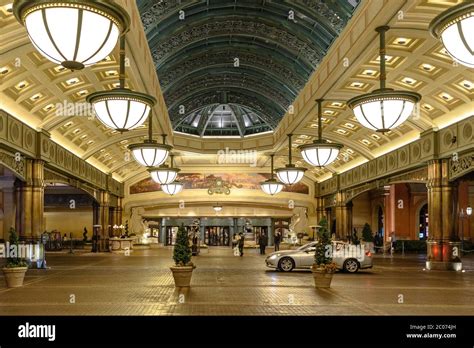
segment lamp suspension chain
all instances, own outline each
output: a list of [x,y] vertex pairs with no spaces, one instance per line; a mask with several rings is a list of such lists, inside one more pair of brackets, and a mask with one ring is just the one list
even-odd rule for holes
[[318,140],[321,141],[322,139],[322,105],[323,99],[318,99],[316,100],[318,107]]
[[120,58],[119,62],[120,66],[119,79],[119,84],[121,89],[125,88],[125,35],[121,35],[120,38],[120,52],[119,50]]
[[292,143],[291,138],[292,140],[292,134],[288,134],[289,148],[289,163],[290,167],[292,163]]
[[148,122],[148,135],[149,141],[152,141],[153,133],[153,123],[152,121],[153,117],[153,113],[151,109]]
[[390,28],[387,26],[382,26],[377,28],[378,33],[379,31],[380,45],[380,49],[379,53],[380,57],[379,56],[380,62],[380,89],[385,89],[386,87],[386,50],[385,35],[386,31]]
[[275,178],[274,177],[274,161],[273,163],[274,158],[274,154],[270,155],[271,159],[271,179]]

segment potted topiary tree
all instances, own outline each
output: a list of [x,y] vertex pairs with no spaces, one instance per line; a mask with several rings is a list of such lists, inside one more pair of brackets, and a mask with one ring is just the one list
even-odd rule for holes
[[6,281],[7,287],[13,288],[16,287],[20,287],[23,285],[25,274],[28,268],[28,265],[26,261],[20,257],[19,244],[19,239],[15,229],[12,226],[9,231],[9,252],[10,256],[7,260],[7,264],[2,270],[4,274]]
[[332,245],[330,235],[327,226],[327,221],[324,217],[319,223],[320,227],[317,233],[318,241],[316,245],[315,256],[315,262],[311,268],[313,275],[316,288],[329,288],[332,280],[333,275],[337,269],[336,265],[332,260]]
[[173,252],[173,259],[176,265],[170,268],[173,274],[174,279],[176,287],[189,287],[191,281],[192,273],[195,267],[191,261],[192,253],[191,249],[189,245],[188,233],[183,224],[179,228],[177,233],[175,246]]
[[362,238],[365,243],[365,247],[366,251],[369,251],[373,253],[375,249],[374,248],[374,237],[370,226],[368,223],[364,223],[366,224],[363,226],[362,234]]

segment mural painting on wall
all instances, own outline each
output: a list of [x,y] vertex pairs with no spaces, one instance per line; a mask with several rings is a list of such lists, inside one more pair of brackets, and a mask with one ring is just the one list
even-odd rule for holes
[[[211,175],[207,175],[196,173],[189,173],[185,174],[180,174],[179,179],[184,185],[184,189],[208,189],[211,182],[219,178],[221,179],[235,189],[249,189],[260,190],[260,183],[270,178],[270,174],[264,173],[219,173]],[[158,191],[160,190],[160,185],[154,182],[151,178],[147,178],[136,183],[130,186],[130,194],[135,194]],[[285,186],[282,192],[290,192],[304,194],[309,194],[309,190],[308,186],[302,183],[298,183],[291,186]]]

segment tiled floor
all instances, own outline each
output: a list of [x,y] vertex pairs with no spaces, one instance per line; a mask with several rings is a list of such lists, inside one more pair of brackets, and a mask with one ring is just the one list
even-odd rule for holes
[[[7,315],[429,315],[474,315],[474,255],[464,259],[466,272],[423,271],[424,258],[414,256],[376,257],[374,269],[352,274],[337,273],[329,290],[318,290],[314,289],[311,271],[276,272],[264,266],[264,256],[260,256],[257,251],[248,251],[243,258],[233,256],[230,248],[211,248],[210,252],[205,251],[193,260],[196,265],[190,290],[176,291],[169,267],[171,263],[171,249],[136,250],[131,256],[83,253],[47,255],[49,270],[29,270],[22,288],[6,289],[3,277],[0,278],[0,315]],[[403,303],[399,303],[400,295],[404,296]]]

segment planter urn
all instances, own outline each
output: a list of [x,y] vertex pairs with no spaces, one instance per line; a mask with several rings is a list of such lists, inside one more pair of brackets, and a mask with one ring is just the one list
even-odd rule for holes
[[19,287],[23,286],[24,278],[28,267],[3,267],[2,270],[4,274],[7,286],[7,287],[12,288]]
[[317,288],[330,288],[334,272],[329,272],[325,269],[317,268],[313,266],[311,269],[313,276],[316,289]]
[[170,268],[172,272],[176,287],[190,287],[191,280],[192,276],[192,273],[195,267],[196,266],[172,266]]

